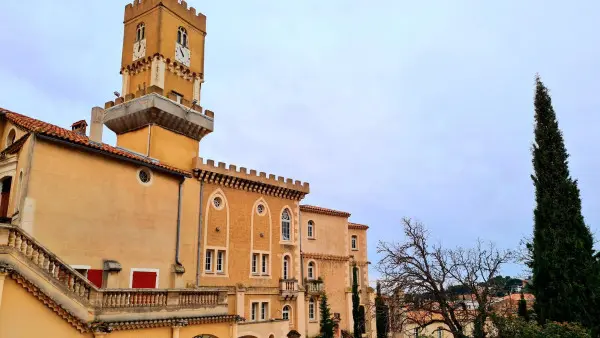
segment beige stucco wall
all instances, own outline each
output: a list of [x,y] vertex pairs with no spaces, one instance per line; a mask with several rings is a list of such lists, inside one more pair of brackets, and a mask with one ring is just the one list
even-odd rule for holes
[[142,128],[119,135],[117,135],[117,139],[116,143],[118,147],[124,148],[138,153],[145,156],[148,154],[148,150],[150,131],[150,125]]
[[157,125],[153,125],[151,128],[150,147],[150,157],[158,159],[163,163],[185,170],[192,170],[192,160],[198,156],[199,142],[195,140],[165,129]]
[[[42,337],[81,338],[91,338],[92,334],[82,334],[67,322],[47,307],[40,301],[32,295],[10,278],[5,278],[3,290],[1,295],[0,318],[0,338],[19,338]],[[35,320],[32,326],[32,317]]]
[[[347,254],[347,248],[348,242],[346,241],[348,229],[347,227],[348,217],[331,216],[302,211],[302,242],[303,252],[329,254],[342,256]],[[312,220],[315,225],[315,234],[314,239],[310,239],[307,235],[308,222]]]
[[88,265],[96,269],[102,268],[103,259],[118,260],[122,265],[118,287],[129,287],[130,268],[159,268],[159,288],[169,287],[171,265],[174,261],[177,211],[178,180],[154,172],[150,186],[139,183],[137,176],[138,167],[96,155],[59,146],[38,140],[34,150],[31,179],[29,183],[28,198],[35,203],[34,222],[32,232],[37,239],[69,264],[76,265]]

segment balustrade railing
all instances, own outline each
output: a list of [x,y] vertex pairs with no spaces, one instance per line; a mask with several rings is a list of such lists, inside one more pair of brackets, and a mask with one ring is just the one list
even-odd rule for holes
[[[31,263],[41,269],[48,279],[66,288],[81,299],[86,301],[91,307],[116,309],[139,308],[164,308],[168,306],[183,307],[197,307],[222,305],[220,301],[226,302],[226,297],[221,297],[223,291],[215,290],[179,289],[104,289],[98,288],[30,236],[17,227],[0,223],[0,247],[6,246],[18,252]],[[297,282],[288,285],[292,289],[297,290]],[[3,237],[5,242],[1,241]]]
[[307,282],[306,280],[305,286],[308,293],[313,294],[321,293],[323,290],[323,283],[320,281],[314,281],[308,280]]
[[295,279],[281,279],[280,282],[280,287],[281,291],[298,291],[298,281]]

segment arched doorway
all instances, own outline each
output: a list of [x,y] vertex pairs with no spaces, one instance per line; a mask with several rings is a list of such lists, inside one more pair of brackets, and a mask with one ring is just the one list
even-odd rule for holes
[[1,187],[0,192],[1,190],[0,197],[0,222],[6,222],[8,218],[8,206],[10,199],[10,194],[12,183],[12,176],[8,176],[0,180]]

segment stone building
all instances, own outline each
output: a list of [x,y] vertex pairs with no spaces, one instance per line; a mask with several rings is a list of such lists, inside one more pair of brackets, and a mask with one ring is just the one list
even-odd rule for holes
[[[280,338],[297,331],[303,338],[317,335],[319,330],[319,298],[326,291],[339,330],[352,331],[351,268],[355,263],[359,269],[359,284],[364,308],[373,294],[368,285],[367,226],[349,222],[350,213],[300,204],[309,191],[309,184],[202,158],[199,147],[202,139],[213,131],[215,114],[201,106],[201,91],[204,81],[204,55],[207,18],[181,0],[137,0],[125,7],[122,65],[122,90],[117,99],[92,109],[89,125],[84,119],[65,129],[0,107],[0,338],[17,337],[233,337]],[[103,125],[116,133],[116,147],[102,142]],[[373,336],[371,320],[364,323],[366,336]]]

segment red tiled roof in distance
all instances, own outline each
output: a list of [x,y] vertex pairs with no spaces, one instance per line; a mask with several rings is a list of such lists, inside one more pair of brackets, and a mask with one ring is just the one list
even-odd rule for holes
[[98,143],[90,141],[86,136],[77,133],[40,120],[35,119],[1,108],[0,109],[0,114],[3,114],[10,122],[23,129],[34,133],[43,135],[80,145],[106,153],[131,159],[183,175],[190,176],[190,172],[159,163],[143,156],[139,156],[121,149],[109,145],[104,143]]
[[351,214],[347,212],[330,209],[309,205],[300,205],[300,211],[309,212],[326,215],[344,217],[350,217]]
[[348,228],[350,229],[361,230],[365,230],[369,229],[369,226],[362,224],[355,223],[349,222],[348,224]]

